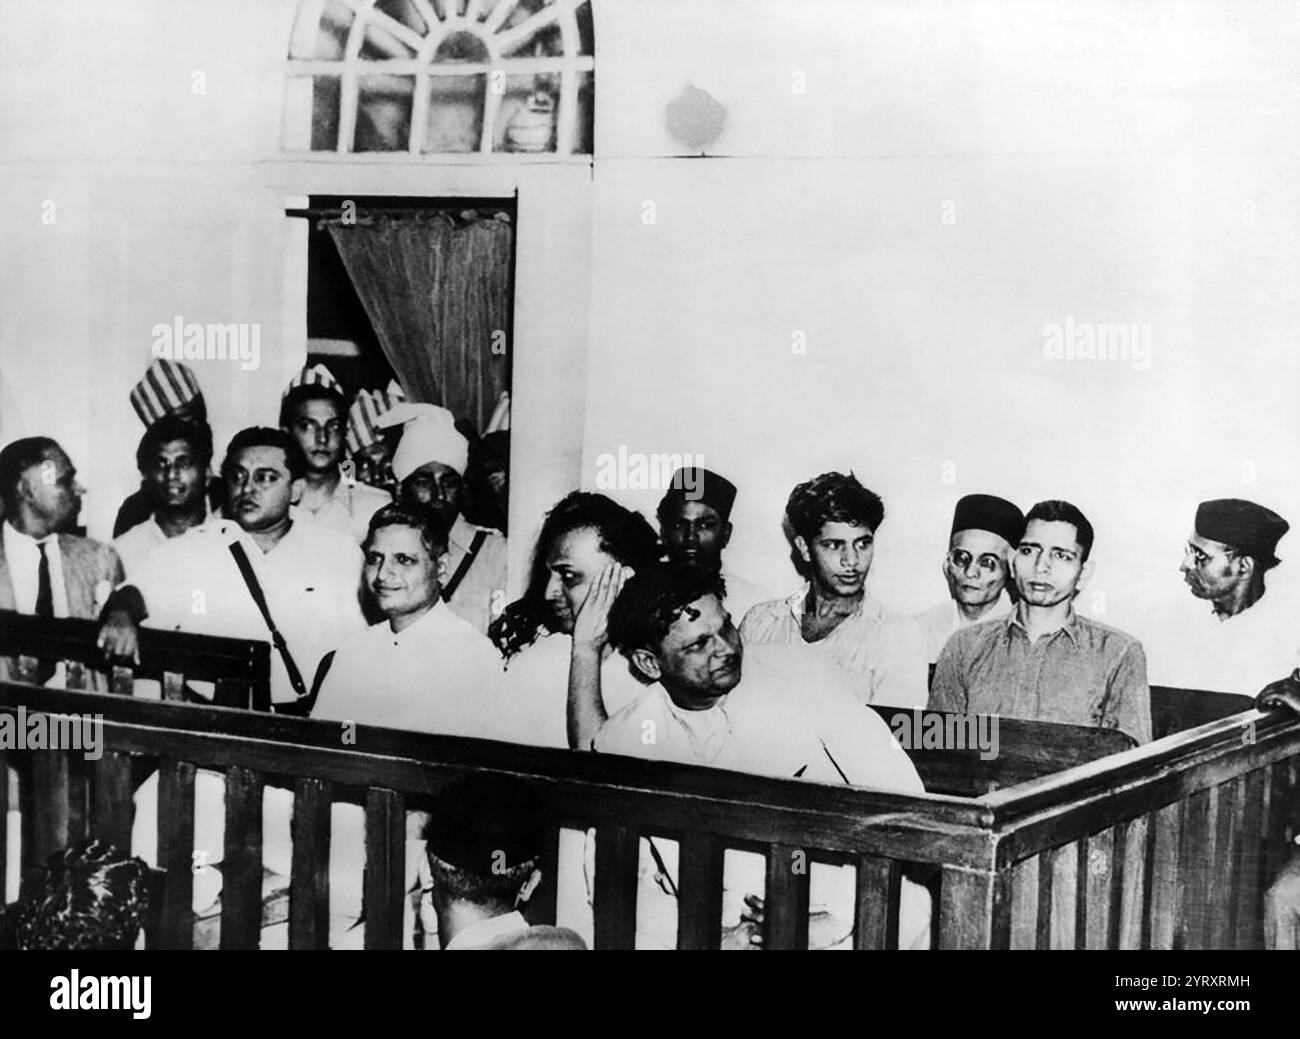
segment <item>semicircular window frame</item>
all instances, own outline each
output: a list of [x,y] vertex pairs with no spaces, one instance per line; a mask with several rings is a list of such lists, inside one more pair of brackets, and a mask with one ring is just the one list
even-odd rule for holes
[[512,154],[534,159],[590,156],[593,152],[594,47],[590,0],[302,0],[288,50],[282,144],[285,151],[383,158],[499,160]]

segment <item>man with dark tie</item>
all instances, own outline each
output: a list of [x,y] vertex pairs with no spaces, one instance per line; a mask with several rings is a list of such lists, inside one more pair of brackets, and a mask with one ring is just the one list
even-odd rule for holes
[[[0,608],[52,618],[95,618],[123,573],[117,553],[108,545],[69,533],[77,520],[83,491],[72,463],[57,442],[47,437],[29,437],[12,442],[0,450],[0,496],[3,500],[5,520],[0,527]],[[11,675],[11,662],[0,659],[0,679]],[[37,676],[43,683],[55,672],[52,666],[43,666]]]

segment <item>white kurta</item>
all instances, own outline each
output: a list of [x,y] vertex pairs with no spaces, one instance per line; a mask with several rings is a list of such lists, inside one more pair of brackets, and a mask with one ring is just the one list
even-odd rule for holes
[[[705,712],[680,710],[658,684],[606,723],[596,738],[597,751],[839,785],[844,783],[894,792],[921,793],[925,790],[913,764],[894,740],[885,722],[861,702],[855,689],[840,671],[797,646],[746,646],[740,685]],[[641,839],[637,947],[675,948],[677,916],[674,888],[679,882],[676,841],[651,837],[670,881],[662,879],[647,839]],[[854,915],[855,871],[813,863],[810,870],[812,910],[828,912],[844,925],[834,940],[837,947],[845,947]],[[765,860],[754,853],[727,851],[724,869],[723,925],[732,927],[739,921],[745,895],[764,891]],[[928,945],[930,902],[928,891],[904,879],[899,934],[902,948],[919,948]],[[559,921],[588,937],[588,919],[578,915],[572,894],[562,890],[561,909],[571,917]],[[587,839],[586,873],[594,871],[594,848],[591,834]]]
[[1190,597],[1153,619],[1146,637],[1149,682],[1154,685],[1256,696],[1264,686],[1288,675],[1300,664],[1300,598],[1283,582],[1269,580],[1264,597],[1239,614],[1220,621],[1208,601]]
[[327,502],[319,508],[313,511],[298,505],[291,508],[291,518],[306,523],[320,525],[348,535],[359,545],[364,540],[368,532],[370,519],[377,511],[392,500],[388,492],[368,485],[349,477],[342,477]]
[[498,727],[498,690],[502,669],[500,656],[486,638],[440,602],[402,632],[394,633],[386,620],[352,637],[338,650],[311,717],[412,731],[489,738]]

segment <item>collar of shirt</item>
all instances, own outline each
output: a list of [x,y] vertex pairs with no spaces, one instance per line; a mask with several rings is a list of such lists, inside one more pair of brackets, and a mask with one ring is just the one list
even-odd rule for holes
[[389,622],[385,620],[376,625],[373,630],[385,641],[400,646],[416,641],[424,642],[437,637],[448,630],[458,627],[455,623],[456,617],[440,599],[413,623],[400,632],[394,632]]
[[[864,589],[863,597],[857,609],[850,617],[864,617],[870,619],[881,619],[883,615],[883,606],[869,591]],[[791,613],[796,621],[802,622],[804,607],[811,586],[809,582],[805,582],[800,588],[789,596],[786,601]]]
[[6,520],[0,526],[0,535],[17,609],[21,612],[30,613],[35,611],[39,583],[40,545],[45,545],[50,572],[53,613],[55,617],[68,617],[67,594],[63,578],[62,560],[58,533],[52,532],[39,540],[19,531]]
[[471,949],[487,945],[499,937],[529,928],[529,924],[518,910],[503,915],[479,921],[462,929],[444,946],[444,951]]
[[664,713],[674,721],[685,734],[702,762],[712,762],[725,746],[732,731],[731,719],[726,709],[727,694],[720,698],[708,709],[696,711],[686,710],[677,706],[662,685],[657,685],[656,691],[660,698]]
[[[1055,638],[1059,633],[1064,632],[1069,638],[1072,644],[1077,648],[1079,644],[1078,630],[1081,620],[1071,604],[1066,620],[1061,627],[1043,636],[1050,640]],[[1028,640],[1028,630],[1019,618],[1019,608],[1012,608],[1005,621],[1006,638],[1010,641],[1013,628],[1019,628]]]

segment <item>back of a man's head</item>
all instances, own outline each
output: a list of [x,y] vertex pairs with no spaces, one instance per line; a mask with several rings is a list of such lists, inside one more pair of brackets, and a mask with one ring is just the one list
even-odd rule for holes
[[540,799],[534,788],[512,777],[473,772],[441,788],[433,800],[424,832],[428,858],[435,885],[435,904],[468,903],[497,915],[512,911],[521,900],[520,895],[536,869],[545,843]]

